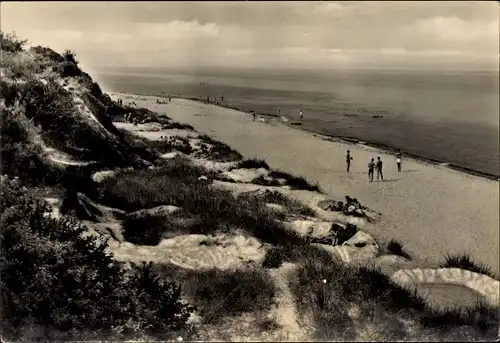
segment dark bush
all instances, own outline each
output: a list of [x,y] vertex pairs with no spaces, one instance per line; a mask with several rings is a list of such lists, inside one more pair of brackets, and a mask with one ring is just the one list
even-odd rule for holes
[[310,184],[307,180],[302,177],[296,177],[284,172],[277,170],[279,171],[271,171],[269,174],[270,177],[277,179],[285,179],[287,184],[293,189],[309,190],[310,191],[323,192],[318,184],[314,185]]
[[30,197],[14,181],[4,180],[2,186],[0,223],[2,244],[0,263],[1,270],[2,318],[4,337],[18,338],[25,326],[31,324],[45,328],[41,338],[50,339],[51,331],[73,332],[70,337],[74,339],[74,331],[92,330],[107,335],[112,331],[130,335],[136,333],[165,334],[183,328],[190,313],[190,307],[180,302],[180,288],[174,284],[161,282],[149,264],[136,269],[129,275],[105,252],[106,246],[92,237],[81,237],[84,228],[67,218],[54,219],[46,215],[49,210],[45,205]]
[[393,239],[391,239],[387,246],[387,249],[391,254],[403,257],[409,260],[411,259],[411,256],[403,250],[402,243]]
[[12,53],[16,53],[22,51],[27,42],[27,40],[23,40],[17,37],[15,33],[6,33],[2,31],[0,31],[0,50]]
[[269,166],[264,160],[254,159],[247,159],[249,160],[244,160],[238,163],[236,167],[234,168],[243,169],[252,169],[263,168],[267,170],[271,168]]

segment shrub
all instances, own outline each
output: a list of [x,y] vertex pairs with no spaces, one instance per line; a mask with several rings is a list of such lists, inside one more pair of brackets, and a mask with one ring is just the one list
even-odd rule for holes
[[26,83],[21,89],[21,100],[26,106],[26,117],[33,120],[35,124],[40,126],[42,130],[42,137],[46,143],[58,149],[83,159],[99,161],[109,166],[122,166],[128,163],[130,159],[123,147],[116,143],[104,132],[91,124],[92,119],[79,116],[71,95],[60,86],[51,80],[44,84],[35,80]]
[[72,219],[63,217],[56,219],[47,216],[49,209],[45,204],[28,196],[18,183],[7,179],[2,181],[1,214],[0,221],[2,245],[0,256],[3,330],[7,336],[18,337],[21,328],[30,322],[47,330],[41,334],[49,339],[53,330],[65,332],[72,338],[71,330],[91,330],[109,335],[112,330],[128,334],[146,332],[158,334],[182,328],[185,324],[191,308],[180,301],[180,289],[176,284],[160,282],[151,265],[144,265],[127,274],[121,268],[105,251],[106,245],[91,237],[82,237],[84,228],[76,224]]
[[458,268],[486,275],[495,278],[495,274],[492,271],[490,267],[482,263],[475,262],[467,252],[462,254],[446,254],[445,261],[440,264],[440,268]]
[[82,72],[78,66],[78,61],[76,60],[76,56],[75,52],[66,49],[62,55],[63,59],[64,57],[64,62],[61,63],[61,68],[60,75],[63,77],[74,77],[81,76]]
[[6,33],[2,31],[0,31],[0,50],[7,52],[14,53],[16,53],[22,51],[27,42],[27,40],[23,40],[17,37],[15,33]]

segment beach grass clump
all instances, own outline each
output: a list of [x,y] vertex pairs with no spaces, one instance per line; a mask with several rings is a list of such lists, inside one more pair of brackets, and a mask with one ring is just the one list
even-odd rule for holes
[[212,323],[225,316],[232,316],[243,313],[268,311],[274,300],[276,288],[267,271],[261,269],[241,270],[231,270],[227,271],[216,269],[205,271],[201,271],[191,274],[188,278],[186,288],[187,294],[191,295],[194,300],[193,302],[206,323]]
[[[126,272],[106,251],[107,245],[94,237],[81,235],[87,230],[71,218],[64,216],[54,218],[48,215],[51,210],[47,204],[29,195],[29,191],[19,181],[3,178],[0,202],[0,220],[2,247],[0,251],[0,268],[2,275],[0,286],[3,299],[1,305],[3,338],[17,341],[23,339],[30,341],[55,339],[54,335],[63,340],[89,338],[80,336],[85,332],[94,332],[94,338],[102,339],[120,333],[128,337],[145,333],[164,337],[185,327],[192,308],[181,301],[181,288],[173,282],[163,282],[150,265],[137,266]],[[31,329],[31,337],[22,337]]]
[[158,245],[164,236],[165,232],[178,232],[180,228],[165,216],[146,216],[148,217],[130,218],[126,218],[123,223],[122,228],[123,232],[123,236],[127,242],[139,245],[145,245],[154,246]]
[[174,129],[191,131],[195,131],[194,127],[188,124],[171,121],[166,122],[168,123],[163,123],[162,125],[162,129]]
[[198,136],[198,139],[207,145],[212,146],[201,153],[202,155],[206,155],[209,158],[219,162],[233,162],[242,160],[242,155],[236,151],[231,148],[226,144],[216,140],[205,134]]
[[247,199],[249,201],[253,201],[263,203],[268,203],[277,204],[285,207],[289,215],[310,216],[314,216],[315,214],[314,210],[300,202],[285,195],[279,192],[266,191],[265,193],[257,195],[247,194],[240,195],[239,197]]
[[[457,330],[467,329],[469,336],[477,339],[493,336],[498,333],[498,310],[481,304],[469,309],[453,309],[439,310],[429,306],[415,291],[397,285],[378,269],[354,265],[347,265],[335,259],[327,263],[310,258],[300,265],[290,283],[299,311],[303,315],[313,315],[319,336],[323,339],[353,339],[369,326],[379,328],[376,339],[418,339],[420,334],[435,337],[449,337]],[[397,329],[402,324],[394,325],[403,318],[413,323],[413,332]],[[359,312],[353,319],[352,312],[355,308]]]
[[394,239],[391,239],[387,245],[387,251],[392,254],[395,255],[403,257],[409,260],[411,259],[411,256],[405,251],[404,251],[402,243]]
[[205,270],[187,270],[176,266],[168,265],[157,266],[158,272],[167,282],[178,281],[187,297],[203,320],[203,324],[217,323],[221,318],[238,315],[244,313],[266,313],[274,302],[276,294],[276,287],[267,270],[257,268],[221,270],[217,268]]
[[263,160],[259,159],[245,159],[245,160],[238,162],[238,164],[232,169],[254,169],[263,168],[267,170],[271,169],[270,168],[268,164]]
[[307,190],[321,193],[323,192],[318,183],[314,185],[308,182],[304,177],[300,176],[294,176],[288,173],[277,170],[273,170],[268,173],[267,177],[261,176],[252,180],[252,183],[265,186],[282,186],[283,184],[279,182],[279,179],[284,180],[286,185],[292,189],[299,190]]
[[476,273],[483,274],[494,278],[497,276],[492,272],[492,268],[483,263],[474,261],[469,253],[463,253],[461,254],[447,254],[445,257],[445,261],[440,264],[440,268],[458,268],[471,271]]
[[312,191],[319,192],[323,192],[318,184],[314,185],[308,182],[304,177],[300,176],[296,176],[277,170],[269,172],[269,176],[275,179],[286,179],[286,184],[292,187],[292,189],[299,189]]

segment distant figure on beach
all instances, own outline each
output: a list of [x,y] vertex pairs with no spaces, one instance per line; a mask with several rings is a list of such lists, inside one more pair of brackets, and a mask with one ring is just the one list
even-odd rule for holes
[[303,111],[301,108],[300,112],[299,117],[300,115],[300,122],[304,121],[303,120]]
[[278,108],[277,111],[277,116],[280,117],[280,108]]
[[376,165],[377,171],[377,181],[379,181],[379,176],[382,181],[383,181],[383,175],[382,170],[383,164],[380,158],[381,157],[377,157],[377,161]]
[[253,111],[252,110],[253,121],[257,120],[256,119],[256,113]]
[[397,163],[398,172],[401,172],[401,164],[402,154],[399,148],[397,151],[397,152],[396,156],[397,160],[396,159]]
[[224,101],[224,97],[222,94],[221,99],[221,103],[225,102]]
[[208,95],[206,98],[206,102],[207,104],[210,103],[210,99]]
[[350,171],[350,166],[351,162],[353,159],[350,154],[350,150],[347,150],[346,160],[347,168],[347,173],[351,172]]
[[371,160],[368,165],[368,173],[369,181],[372,182],[373,182],[374,172],[375,165],[374,160],[374,158],[371,158]]
[[171,101],[171,96],[169,94],[168,98],[169,104]]

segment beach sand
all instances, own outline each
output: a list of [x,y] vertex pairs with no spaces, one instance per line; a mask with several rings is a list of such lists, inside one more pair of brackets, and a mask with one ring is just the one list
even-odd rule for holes
[[[125,102],[133,100],[140,107],[144,107],[156,112],[164,112],[175,121],[192,125],[196,130],[224,142],[240,152],[244,157],[264,159],[274,169],[279,169],[295,175],[301,175],[313,183],[317,182],[332,199],[343,200],[346,195],[357,198],[362,204],[382,213],[381,221],[368,227],[370,232],[377,240],[386,241],[396,239],[402,242],[406,251],[422,264],[433,267],[443,260],[446,254],[469,252],[475,260],[488,264],[496,274],[500,274],[499,249],[499,182],[461,172],[445,167],[407,158],[403,159],[403,171],[398,174],[395,156],[381,150],[363,145],[324,139],[315,134],[266,119],[268,123],[252,120],[252,116],[239,111],[182,99],[174,99],[168,104],[155,104],[157,97],[117,94],[113,98],[122,97]],[[370,158],[378,156],[384,161],[384,182],[368,183],[367,166]],[[345,172],[345,153],[349,149],[353,158],[350,175]]]

